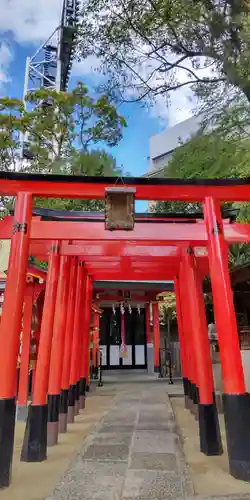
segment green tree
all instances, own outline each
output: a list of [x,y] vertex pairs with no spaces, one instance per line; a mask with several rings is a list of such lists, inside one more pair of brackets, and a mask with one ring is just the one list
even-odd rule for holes
[[118,93],[119,99],[130,100],[141,100],[147,97],[154,98],[160,95],[166,97],[166,101],[171,98],[171,91],[182,88],[191,87],[202,98],[211,103],[224,107],[240,95],[250,102],[250,5],[248,0],[143,0],[139,2],[132,0],[83,0],[83,19],[80,37],[79,53],[84,57],[95,52],[101,63],[101,69],[108,74],[108,85],[111,92]]
[[199,133],[193,137],[185,144],[176,149],[173,158],[167,166],[165,171],[168,177],[172,178],[177,177],[189,179],[205,178],[225,178],[244,177],[249,174],[250,146],[249,141],[241,141],[236,137],[225,137],[221,131],[216,131],[209,133]]
[[[92,98],[87,89],[82,83],[78,83],[75,89],[70,92],[57,92],[52,90],[42,89],[27,95],[25,105],[21,100],[6,98],[0,98],[0,151],[1,169],[7,171],[36,172],[75,175],[121,175],[121,169],[117,166],[113,157],[102,150],[95,150],[94,147],[107,145],[112,147],[118,143],[122,136],[123,129],[126,125],[125,119],[119,115],[107,96],[103,95],[98,98]],[[67,200],[40,200],[34,200],[37,206],[71,209],[100,209],[102,205],[99,201]],[[8,210],[13,207],[13,200],[9,198],[1,198],[0,205]],[[25,157],[23,159],[22,150],[23,138],[25,146]]]
[[15,171],[18,167],[17,163],[20,161],[20,136],[24,129],[24,107],[23,102],[17,99],[12,99],[7,97],[5,98],[0,98],[0,169],[6,171]]
[[[58,92],[51,90],[41,89],[27,95],[25,104],[17,99],[0,98],[0,143],[1,165],[4,170],[17,170],[51,173],[66,173],[68,166],[70,172],[72,158],[77,162],[77,156],[87,152],[91,148],[97,144],[106,144],[110,146],[116,145],[122,137],[123,128],[126,124],[125,120],[118,113],[105,94],[96,100],[89,95],[88,89],[82,83],[78,83],[77,87],[70,92]],[[24,133],[27,144],[27,160],[21,160],[21,147]]]
[[161,321],[166,322],[166,317],[168,322],[176,317],[176,300],[175,293],[169,292],[165,292],[160,294],[160,296],[164,299],[159,303],[159,307],[160,317]]
[[29,149],[33,156],[32,168],[36,170],[46,168],[48,172],[63,169],[64,174],[68,166],[70,171],[72,158],[76,163],[78,155],[87,152],[89,148],[99,143],[104,143],[111,147],[116,145],[122,137],[123,128],[126,124],[124,118],[119,115],[107,96],[103,95],[97,99],[93,99],[89,94],[88,90],[82,83],[78,83],[77,87],[69,93],[52,91],[42,89],[27,95],[26,101],[36,107],[31,112],[27,112],[29,122],[28,123]]
[[[115,158],[111,155],[104,151],[93,150],[89,152],[74,155],[72,158],[72,162],[70,168],[70,174],[73,175],[98,176],[121,176],[122,174],[121,168],[117,166]],[[103,201],[99,200],[66,199],[52,198],[47,199],[41,198],[37,198],[35,201],[35,206],[41,208],[48,208],[62,210],[77,210],[98,211],[103,209],[104,207]],[[67,174],[68,173],[68,166],[67,169]]]
[[159,310],[160,320],[161,324],[162,324],[166,325],[167,329],[166,335],[164,335],[165,339],[165,344],[168,345],[171,339],[171,321],[173,321],[176,317],[176,298],[175,293],[169,292],[165,292],[160,294],[161,298],[161,302],[159,302]]
[[[175,152],[172,159],[165,169],[165,176],[172,178],[195,179],[226,178],[245,177],[249,175],[250,153],[250,140],[240,140],[237,134],[226,137],[224,129],[219,129],[207,134],[199,133],[189,140],[190,141],[180,146]],[[152,211],[159,212],[176,212],[193,213],[202,212],[202,206],[198,203],[175,202],[158,202],[152,206]],[[250,258],[250,244],[243,243],[231,245],[229,249],[229,264],[230,268],[249,262]],[[249,222],[250,218],[250,203],[226,203],[222,206],[226,208],[238,208],[238,220],[242,222]]]
[[232,269],[237,266],[240,266],[250,261],[250,245],[246,243],[242,243],[238,244],[234,244],[229,247],[229,254],[228,256],[229,268]]
[[[202,132],[197,134],[186,143],[177,148],[173,155],[173,157],[165,169],[165,175],[170,178],[197,179],[204,179],[245,177],[249,175],[250,153],[250,144],[249,140],[239,140],[238,136],[232,136],[225,137],[224,130],[219,130],[204,134]],[[158,202],[152,207],[153,211],[176,211],[189,213],[192,212],[201,212],[201,207],[199,203],[171,202]],[[240,207],[241,218],[247,218],[248,204],[236,205]],[[226,204],[226,206],[231,206],[231,204]]]

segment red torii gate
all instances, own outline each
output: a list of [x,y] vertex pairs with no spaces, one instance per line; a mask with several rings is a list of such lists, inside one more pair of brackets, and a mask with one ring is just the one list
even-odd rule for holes
[[[174,279],[177,302],[178,327],[180,340],[183,378],[185,396],[199,405],[200,450],[207,454],[220,454],[222,450],[214,392],[212,371],[201,282],[205,274],[210,271],[215,313],[219,339],[224,391],[224,409],[230,469],[231,474],[238,479],[250,480],[250,397],[246,392],[227,260],[227,244],[250,240],[250,225],[222,222],[219,201],[250,201],[250,185],[248,180],[182,181],[161,179],[127,178],[122,179],[50,176],[0,173],[0,191],[2,195],[16,196],[15,215],[0,222],[0,238],[11,238],[11,250],[0,335],[0,487],[9,485],[12,459],[15,419],[16,366],[28,254],[47,257],[49,262],[37,368],[32,404],[29,409],[22,459],[36,461],[46,459],[46,444],[47,422],[52,445],[57,441],[59,413],[64,414],[66,406],[73,408],[78,395],[83,395],[88,374],[88,349],[93,280],[127,280],[158,281]],[[32,216],[32,200],[34,196],[97,199],[105,199],[105,188],[121,185],[136,188],[135,199],[201,201],[205,220],[194,224],[148,224],[137,222],[133,231],[108,232],[104,230],[104,222],[44,221]],[[196,247],[207,247],[203,256]],[[99,254],[88,252],[89,247],[94,247]],[[84,334],[80,326],[82,317],[85,325]]]

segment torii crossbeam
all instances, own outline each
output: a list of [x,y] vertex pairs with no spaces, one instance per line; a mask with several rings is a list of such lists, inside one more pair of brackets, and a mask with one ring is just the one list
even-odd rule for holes
[[[0,195],[16,197],[14,217],[7,217],[0,222],[0,238],[11,239],[11,249],[0,333],[0,447],[0,487],[9,486],[15,425],[16,367],[23,308],[24,287],[29,255],[42,257],[49,262],[36,372],[32,402],[29,410],[22,460],[40,461],[46,458],[46,432],[48,423],[50,445],[57,441],[59,416],[72,408],[79,397],[83,396],[89,368],[89,330],[91,319],[93,280],[136,280],[147,281],[174,280],[177,305],[177,314],[185,397],[198,405],[201,451],[209,456],[222,453],[219,425],[214,396],[214,389],[202,286],[203,275],[210,274],[219,341],[224,391],[224,406],[230,473],[237,478],[250,481],[250,396],[246,391],[231,287],[228,269],[228,244],[250,241],[250,226],[221,219],[220,201],[250,201],[250,179],[236,179],[189,181],[138,178],[99,178],[35,175],[0,173]],[[48,220],[40,215],[32,216],[33,198],[37,196],[95,199],[104,199],[106,188],[121,186],[135,190],[135,200],[165,200],[200,201],[205,218],[188,220],[184,217],[178,220],[163,218],[137,218],[133,231],[106,231],[102,216],[82,220],[78,217]],[[155,363],[159,352],[159,321],[155,345]],[[155,322],[159,316],[156,302],[153,307]]]

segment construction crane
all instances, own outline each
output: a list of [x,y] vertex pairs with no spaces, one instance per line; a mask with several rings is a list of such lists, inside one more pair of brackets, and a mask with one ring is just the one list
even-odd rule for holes
[[[77,38],[77,30],[79,21],[80,5],[80,0],[63,0],[61,10],[60,22],[48,39],[41,45],[32,57],[27,57],[26,62],[23,97],[25,105],[25,96],[29,93],[42,88],[60,91],[67,91],[69,80],[75,53]],[[32,159],[32,154],[29,150],[28,136],[24,136],[21,141],[22,145],[22,157],[27,160]],[[49,106],[50,102],[42,102],[41,106]]]

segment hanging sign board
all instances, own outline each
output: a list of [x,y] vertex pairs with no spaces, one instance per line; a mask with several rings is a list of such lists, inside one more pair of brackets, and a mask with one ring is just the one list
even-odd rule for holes
[[110,230],[133,230],[134,228],[135,197],[136,190],[133,188],[127,188],[124,186],[118,187],[111,187],[105,189],[105,229]]

